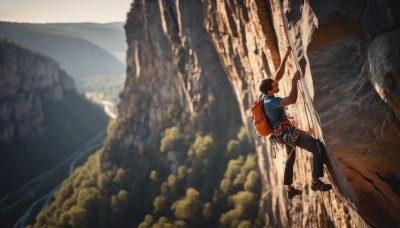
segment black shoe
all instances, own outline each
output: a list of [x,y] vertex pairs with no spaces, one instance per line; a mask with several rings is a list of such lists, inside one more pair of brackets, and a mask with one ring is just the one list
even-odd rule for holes
[[292,190],[287,192],[288,199],[293,199],[293,197],[297,195],[301,195],[302,194],[302,190],[297,189],[293,188],[292,189]]
[[326,184],[320,180],[319,180],[316,182],[312,183],[311,188],[314,191],[329,191],[332,187],[332,185],[330,184]]

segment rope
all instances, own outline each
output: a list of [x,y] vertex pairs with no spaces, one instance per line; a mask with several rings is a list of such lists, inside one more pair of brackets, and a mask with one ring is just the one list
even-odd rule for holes
[[[295,63],[296,68],[302,75],[299,86],[299,89],[304,103],[306,108],[306,114],[308,126],[311,131],[310,123],[310,119],[314,127],[315,126],[321,126],[321,122],[317,114],[313,100],[311,98],[311,94],[309,93],[309,89],[304,79],[304,73],[300,67],[299,62],[297,56],[295,56],[293,52],[291,54],[293,62]],[[285,25],[284,30],[286,35],[287,41],[292,49],[292,51],[294,46],[288,33],[289,29],[287,18],[284,14],[281,4],[277,2],[278,6],[279,6],[283,24]],[[321,202],[323,207],[326,211],[326,206],[325,206],[322,193],[320,191],[321,195]],[[333,216],[332,201],[330,204],[331,208],[331,215],[333,220],[333,224],[336,224]],[[328,227],[326,216],[323,210],[323,215],[325,226]],[[321,154],[317,137],[315,138],[318,148],[319,153]],[[318,131],[318,139],[320,135],[323,142],[322,136],[322,132]],[[317,132],[314,131],[314,134],[317,135]],[[315,115],[311,115],[312,112]],[[330,192],[329,194],[329,200],[330,198]],[[318,125],[315,124],[317,121]]]
[[[311,129],[309,116],[309,113],[312,113],[308,103],[306,99],[307,96],[304,93],[305,90],[308,94],[306,94],[310,96],[306,83],[304,81],[304,76],[298,61],[297,56],[292,52],[291,54],[292,60],[295,64],[296,68],[302,75],[299,86],[299,89],[304,102],[307,109],[306,113],[308,125],[309,129]],[[277,2],[278,6],[279,6],[283,24],[284,24],[284,29],[288,44],[293,49],[294,46],[290,37],[288,33],[289,29],[288,23],[287,19],[279,2]],[[315,110],[314,108],[314,113],[316,113]]]

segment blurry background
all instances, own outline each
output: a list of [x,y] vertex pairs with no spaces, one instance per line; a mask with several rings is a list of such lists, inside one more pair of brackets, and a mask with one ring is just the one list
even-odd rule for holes
[[0,184],[0,227],[16,226],[20,218],[28,219],[31,210],[34,214],[48,203],[54,192],[60,185],[63,179],[69,176],[75,167],[84,161],[101,146],[106,135],[105,131],[109,118],[117,118],[116,107],[126,74],[125,60],[127,48],[124,27],[126,16],[130,6],[131,0],[111,1],[78,1],[20,0],[22,1],[2,0],[0,4]]

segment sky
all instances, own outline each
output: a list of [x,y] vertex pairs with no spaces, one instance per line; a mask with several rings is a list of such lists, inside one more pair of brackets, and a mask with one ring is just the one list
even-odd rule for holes
[[120,21],[121,22],[125,21],[127,12],[130,10],[130,5],[134,0],[0,0],[0,21],[20,22],[39,23],[73,22],[87,22],[104,23]]

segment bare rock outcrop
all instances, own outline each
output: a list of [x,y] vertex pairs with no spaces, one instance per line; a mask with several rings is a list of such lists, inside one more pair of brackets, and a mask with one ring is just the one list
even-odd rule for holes
[[396,30],[389,32],[378,37],[373,41],[368,51],[368,61],[370,68],[369,78],[372,84],[379,95],[391,108],[400,120],[400,88],[397,86],[400,85],[400,67],[399,62],[400,50],[399,43],[396,41],[400,39],[400,30],[396,28]]
[[40,54],[4,40],[0,40],[0,111],[1,124],[0,135],[0,141],[4,142],[8,142],[17,137],[23,138],[30,137],[43,133],[43,125],[44,119],[41,100],[44,99],[59,101],[63,99],[63,90],[75,90],[73,79],[60,69],[56,62]]

